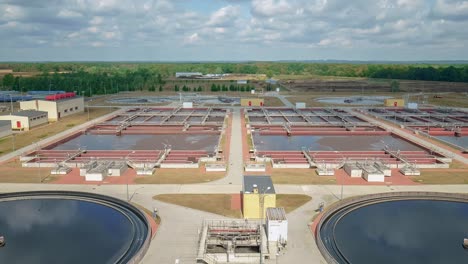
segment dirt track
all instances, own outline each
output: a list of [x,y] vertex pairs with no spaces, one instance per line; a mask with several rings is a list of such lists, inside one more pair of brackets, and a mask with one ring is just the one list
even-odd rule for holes
[[[309,80],[283,80],[280,84],[291,90],[296,92],[319,91],[363,91],[370,92],[368,91],[381,92],[390,92],[391,86],[390,87],[391,80],[364,79],[346,80],[307,79]],[[408,92],[464,92],[468,91],[468,83],[440,82],[420,81],[402,80],[398,80],[400,90]]]

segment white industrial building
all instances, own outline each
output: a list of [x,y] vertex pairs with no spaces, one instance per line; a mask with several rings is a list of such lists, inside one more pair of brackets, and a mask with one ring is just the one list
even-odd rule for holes
[[41,100],[33,100],[20,102],[20,109],[25,110],[32,110],[45,111],[48,113],[48,117],[49,121],[56,121],[61,118],[74,114],[84,112],[84,97],[77,97],[73,95],[69,97],[57,99]]
[[286,244],[288,239],[287,235],[288,231],[288,222],[286,218],[286,213],[284,208],[267,208],[266,215],[266,219],[267,225],[266,223],[268,242],[274,242],[280,244]]
[[204,75],[200,72],[176,72],[176,78],[191,78],[200,77]]
[[20,130],[27,131],[34,127],[48,123],[47,112],[43,111],[29,110],[25,110],[23,111],[16,112],[9,115],[4,115],[0,116],[0,120],[6,120],[10,121],[11,129],[16,130]]
[[11,121],[5,120],[0,120],[0,138],[2,138],[8,136],[12,134],[12,128]]

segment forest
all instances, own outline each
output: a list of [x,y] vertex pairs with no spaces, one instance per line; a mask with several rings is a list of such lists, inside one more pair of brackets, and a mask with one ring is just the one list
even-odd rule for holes
[[[10,89],[25,92],[31,90],[53,90],[76,91],[84,95],[115,93],[121,91],[133,91],[138,90],[161,91],[164,84],[178,72],[189,71],[219,74],[223,73],[240,74],[264,74],[269,78],[275,78],[275,76],[300,75],[312,78],[316,76],[358,77],[369,78],[459,82],[468,82],[468,65],[418,64],[367,64],[333,63],[281,62],[210,63],[160,63],[116,62],[51,62],[47,63],[0,63],[0,69],[12,69],[14,74],[8,73],[4,75],[1,82],[3,89]],[[14,73],[33,73],[31,77],[17,77]],[[222,91],[227,89],[211,88],[212,91]]]

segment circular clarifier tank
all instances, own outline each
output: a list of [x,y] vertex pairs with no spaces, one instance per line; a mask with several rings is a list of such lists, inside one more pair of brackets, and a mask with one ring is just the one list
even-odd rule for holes
[[316,235],[317,245],[328,263],[378,264],[403,263],[420,264],[437,263],[468,263],[468,250],[463,247],[464,239],[468,237],[468,196],[439,193],[411,193],[402,193],[380,194],[349,199],[333,205],[325,212],[317,226]]
[[30,192],[0,194],[0,237],[3,237],[4,246],[0,248],[0,263],[108,263],[138,263],[144,255],[149,245],[151,232],[148,220],[142,212],[133,206],[123,201],[110,197],[86,193],[50,191]]

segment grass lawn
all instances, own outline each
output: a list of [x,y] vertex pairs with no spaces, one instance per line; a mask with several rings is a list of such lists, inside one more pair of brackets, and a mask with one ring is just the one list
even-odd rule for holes
[[269,107],[284,106],[284,105],[281,100],[276,97],[272,97],[266,96],[262,98],[264,98],[264,102],[265,106]]
[[298,194],[277,194],[276,199],[276,206],[279,207],[283,207],[287,213],[291,212],[299,207],[312,200],[312,197],[306,195]]
[[199,183],[208,182],[220,179],[225,176],[225,172],[208,172],[208,173],[201,169],[197,168],[198,169],[157,169],[153,175],[149,176],[140,176],[135,179],[135,183],[140,184],[184,184]]
[[5,183],[46,183],[55,181],[60,176],[56,175],[50,175],[51,168],[22,168],[20,162],[16,160],[17,161],[12,161],[7,163],[3,163],[0,167],[0,182]]
[[[242,216],[241,211],[231,209],[231,194],[161,194],[153,197],[153,199],[194,209],[234,218],[241,218]],[[277,207],[284,207],[287,213],[292,211],[306,203],[312,199],[310,196],[293,194],[277,194]]]
[[336,178],[333,176],[318,176],[315,171],[316,170],[310,169],[273,169],[271,177],[274,184],[332,184],[336,184]]
[[468,170],[457,170],[452,171],[448,170],[432,171],[427,171],[421,170],[421,176],[410,176],[411,180],[419,183],[426,184],[468,184]]
[[212,213],[228,217],[237,218],[241,218],[242,216],[240,210],[235,210],[231,209],[231,194],[163,194],[154,196],[153,199],[168,203],[179,205],[198,210]]

